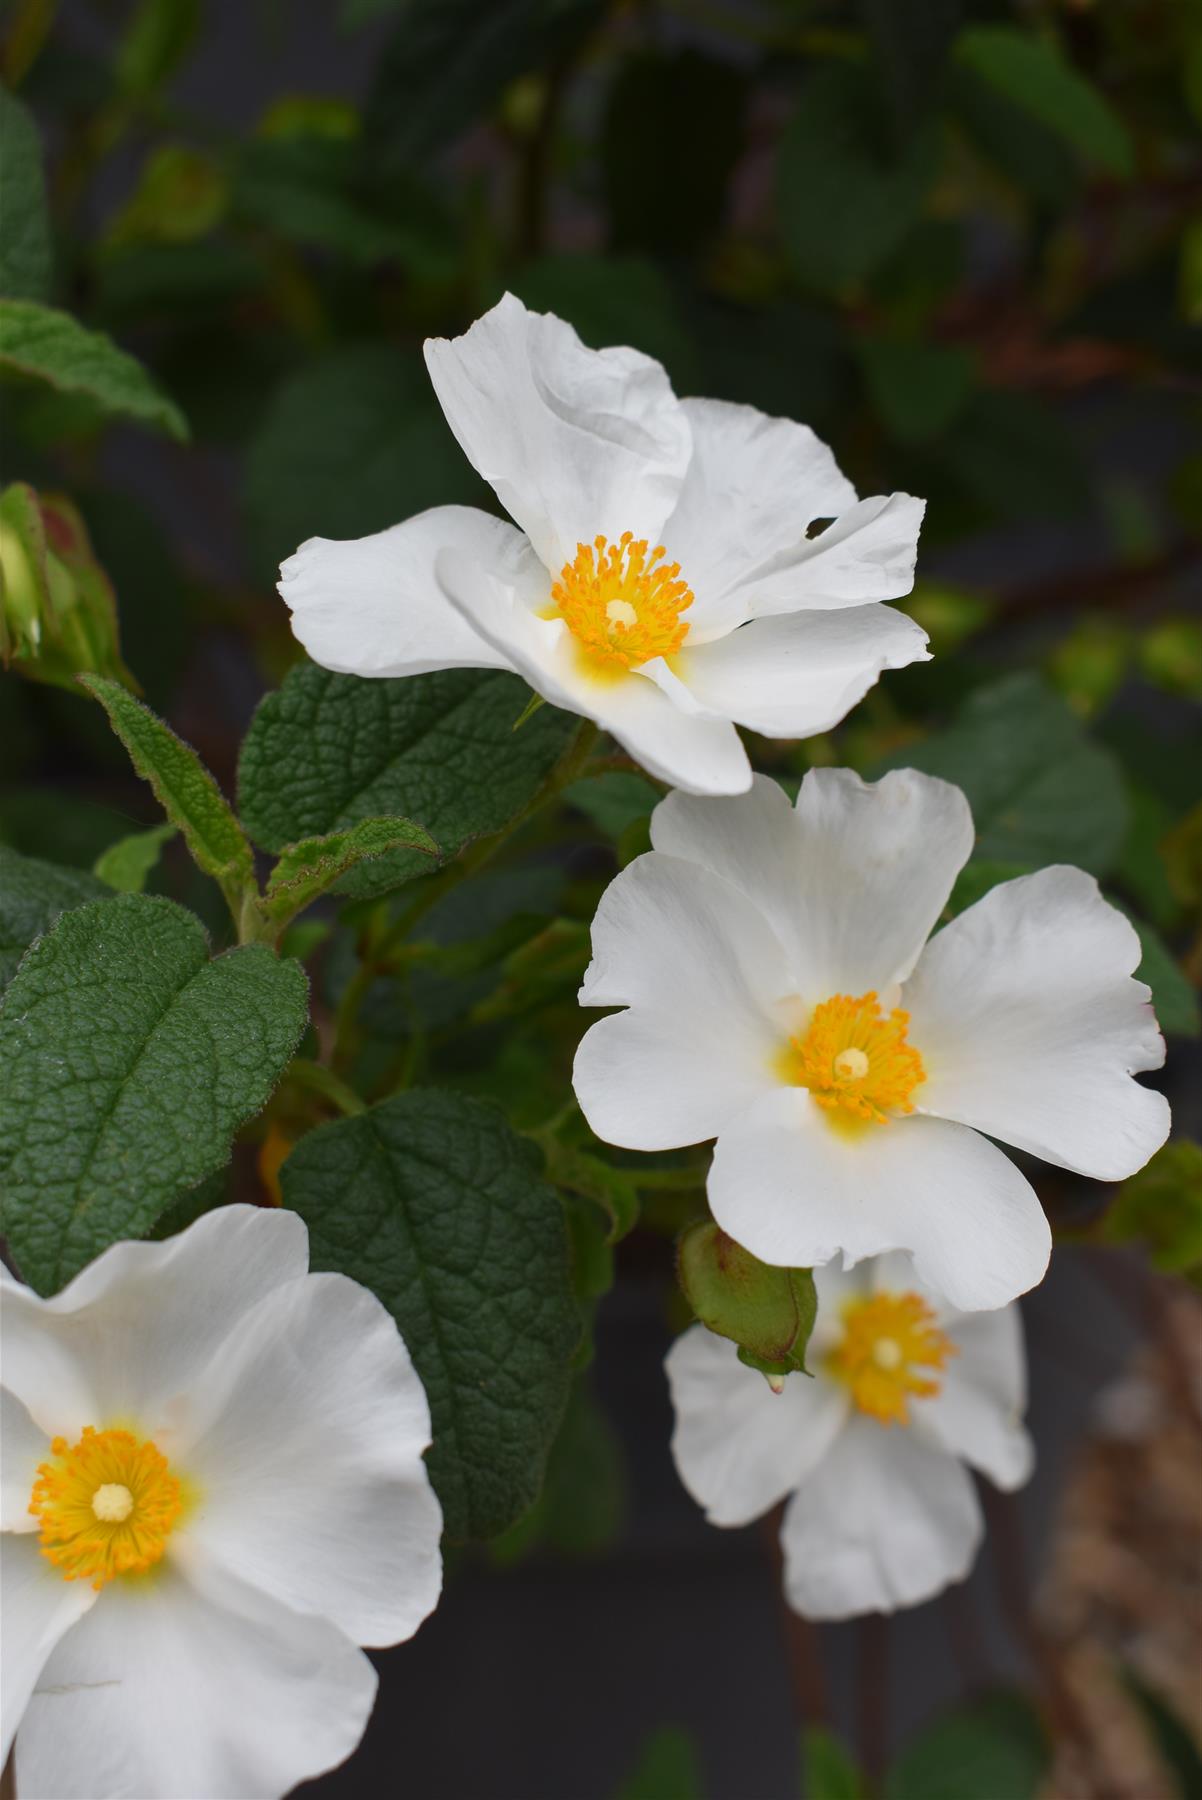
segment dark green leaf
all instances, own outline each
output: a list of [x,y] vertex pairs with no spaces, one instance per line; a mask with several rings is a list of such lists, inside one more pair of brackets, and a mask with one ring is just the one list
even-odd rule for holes
[[722,225],[728,182],[744,142],[745,78],[733,65],[688,48],[667,53],[640,53],[625,60],[611,88],[602,130],[602,166],[612,242],[618,250],[684,254],[699,249]]
[[639,1219],[638,1187],[633,1172],[620,1169],[588,1152],[553,1141],[545,1146],[548,1178],[556,1184],[594,1202],[602,1208],[610,1223],[606,1242],[613,1244],[629,1233]]
[[999,1693],[948,1713],[909,1742],[887,1775],[883,1800],[1034,1800],[1046,1772],[1049,1752],[1042,1728],[1029,1701],[1017,1694]]
[[552,312],[572,324],[586,344],[599,349],[618,344],[630,345],[661,361],[680,382],[679,370],[688,367],[690,348],[670,285],[653,263],[635,256],[552,255],[528,264],[508,284],[531,310]]
[[142,365],[117,347],[106,334],[87,330],[70,315],[28,300],[0,300],[0,365],[69,394],[86,396],[106,413],[127,416],[183,441],[188,437],[187,423],[177,406],[156,385]]
[[0,296],[44,302],[49,296],[53,267],[53,257],[45,190],[42,141],[36,124],[26,107],[4,87],[0,86],[0,165],[3,171],[3,230],[0,234]]
[[829,1729],[812,1725],[802,1732],[802,1792],[805,1800],[864,1800],[865,1784],[856,1764],[842,1742]]
[[903,8],[893,0],[860,0],[860,10],[864,17],[882,83],[893,107],[896,122],[903,136],[910,131],[930,102],[962,11],[961,0],[907,0]]
[[564,790],[563,799],[579,809],[608,838],[616,842],[630,826],[647,819],[661,797],[660,791],[644,776],[619,770],[610,770],[574,783]]
[[1016,27],[1003,25],[975,25],[961,34],[955,51],[959,60],[1014,104],[1032,113],[1045,127],[1061,136],[1090,163],[1122,178],[1130,178],[1134,167],[1133,147],[1126,126],[1097,89],[1046,41]]
[[7,990],[0,1016],[0,1187],[4,1195],[4,1229],[23,1274],[39,1292],[52,1292],[111,1242],[144,1233],[174,1200],[226,1162],[235,1130],[266,1103],[305,1026],[307,983],[299,965],[280,961],[261,945],[238,948],[210,961],[204,929],[189,912],[165,899],[124,894],[66,912],[25,958]]
[[119,839],[105,850],[95,864],[94,872],[98,879],[112,889],[127,893],[142,893],[147,878],[158,862],[164,845],[176,835],[176,825],[169,823]]
[[972,387],[976,360],[968,350],[931,343],[867,339],[860,345],[860,355],[871,400],[885,428],[902,444],[926,443],[947,430],[967,403]]
[[[518,733],[511,730],[528,692],[518,678],[501,672],[449,671],[396,680],[360,680],[304,664],[292,669],[282,688],[262,702],[243,744],[239,775],[240,809],[250,832],[263,847],[279,851],[287,843],[345,828],[369,817],[399,817],[418,821],[450,858],[470,839],[499,829],[527,803],[568,743],[575,721],[546,705]],[[361,895],[383,892],[428,869],[428,859],[417,851],[391,852],[343,879],[341,889]]]
[[1090,491],[1080,448],[1062,421],[1044,404],[1021,392],[977,391],[937,445],[947,473],[987,512],[1004,518],[1067,518],[1082,514],[1090,505]]
[[865,71],[851,63],[827,62],[807,82],[797,111],[781,142],[779,172],[779,223],[788,256],[802,281],[822,292],[837,292],[865,278],[894,249],[915,220],[937,168],[939,141],[934,127],[922,125],[899,151],[891,147],[881,129],[880,107],[874,84]]
[[1099,876],[1108,872],[1120,851],[1127,827],[1127,807],[1121,776],[1113,756],[1092,741],[1072,711],[1035,676],[1023,673],[1009,676],[971,695],[950,727],[891,755],[881,767],[913,767],[955,783],[965,791],[972,807],[977,836],[976,855],[980,860],[1032,868],[1059,862],[1072,862]]
[[946,72],[945,89],[951,112],[971,141],[1008,181],[1046,210],[1062,210],[1071,204],[1081,183],[1079,164],[1064,139],[1024,108],[1010,100],[967,65],[953,62]]
[[1102,1235],[1107,1242],[1123,1244],[1142,1243],[1155,1267],[1166,1273],[1183,1274],[1202,1267],[1202,1146],[1187,1139],[1175,1139],[1163,1146],[1142,1170],[1121,1185],[1103,1221]]
[[1153,1005],[1161,1028],[1165,1034],[1195,1038],[1202,1034],[1202,1015],[1197,994],[1181,967],[1154,927],[1142,920],[1132,918],[1132,922],[1140,939],[1143,955],[1136,975],[1151,988]]
[[86,872],[18,854],[15,850],[0,844],[0,990],[7,986],[28,946],[48,929],[61,912],[89,901],[106,898],[107,889],[102,882]]
[[124,744],[139,775],[148,782],[171,822],[181,830],[190,852],[199,867],[218,881],[236,918],[245,893],[256,891],[253,853],[246,836],[214,780],[194,751],[173,733],[158,717],[113,681],[91,676],[82,678],[82,684],[103,704],[114,730]]
[[595,1555],[611,1545],[620,1528],[625,1507],[626,1487],[621,1448],[616,1433],[593,1397],[584,1378],[576,1378],[563,1420],[549,1456],[543,1490],[532,1508],[490,1547],[495,1562],[512,1563],[536,1546],[564,1555],[579,1556]]
[[340,1270],[372,1288],[394,1314],[430,1400],[434,1441],[427,1461],[451,1537],[490,1537],[505,1529],[535,1500],[567,1396],[569,1364],[581,1324],[572,1300],[564,1222],[557,1198],[536,1172],[537,1152],[513,1133],[495,1109],[459,1094],[417,1090],[398,1095],[358,1117],[323,1127],[304,1138],[282,1168],[283,1199],[309,1223],[314,1267]]
[[275,921],[289,919],[329,889],[340,877],[359,864],[397,849],[409,849],[429,857],[438,856],[438,847],[425,831],[402,818],[373,818],[340,831],[287,846],[269,876],[264,898],[264,912]]
[[664,1727],[655,1733],[644,1746],[636,1769],[619,1790],[615,1800],[701,1800],[702,1793],[699,1757],[692,1738],[682,1728]]
[[1202,1754],[1190,1728],[1158,1690],[1154,1688],[1128,1668],[1122,1671],[1124,1686],[1137,1706],[1165,1765],[1175,1781],[1175,1790],[1171,1800],[1202,1800]]
[[805,1353],[818,1309],[812,1271],[764,1265],[708,1219],[691,1226],[679,1240],[677,1267],[681,1286],[695,1315],[712,1331],[735,1342],[753,1366],[775,1374],[806,1370]]

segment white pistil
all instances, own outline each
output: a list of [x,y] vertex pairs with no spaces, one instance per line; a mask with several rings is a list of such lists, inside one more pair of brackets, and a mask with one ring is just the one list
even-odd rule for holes
[[134,1507],[133,1495],[127,1486],[117,1483],[108,1483],[99,1487],[92,1496],[91,1508],[97,1520],[105,1522],[120,1523],[128,1518]]

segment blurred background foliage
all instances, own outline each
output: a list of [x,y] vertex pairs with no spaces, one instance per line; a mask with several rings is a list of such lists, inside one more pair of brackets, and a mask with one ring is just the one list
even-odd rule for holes
[[[296,8],[275,0],[8,0],[0,14],[2,460],[0,682],[0,844],[125,885],[172,893],[226,934],[217,892],[157,826],[155,807],[73,674],[86,667],[128,681],[197,748],[229,792],[253,707],[298,658],[273,584],[277,562],[308,535],[361,536],[437,502],[494,503],[451,439],[423,373],[422,337],[458,332],[507,289],[570,320],[589,344],[629,342],[663,360],[678,391],[721,396],[809,422],[865,493],[906,488],[929,499],[912,611],[932,636],[935,662],[888,677],[830,739],[753,745],[755,762],[793,783],[810,763],[921,767],[959,781],[973,803],[979,838],[952,909],[1008,876],[1061,859],[1088,867],[1135,920],[1171,1053],[1167,1081],[1185,1125],[1202,964],[1202,625],[1197,606],[1202,540],[1202,7],[1197,0],[359,0]],[[343,1019],[336,1067],[370,1097],[428,1078],[498,1098],[568,1193],[580,1294],[592,1302],[613,1283],[614,1244],[642,1214],[629,1254],[653,1254],[699,1208],[697,1164],[614,1162],[564,1109],[589,919],[612,868],[643,849],[655,787],[618,758],[519,834],[468,889],[431,888],[403,956],[372,961],[426,888],[361,896],[295,929],[317,984],[315,1047]],[[1199,1152],[1176,1144],[1117,1196],[1044,1171],[1037,1183],[1063,1237],[1146,1246],[1155,1267],[1197,1283],[1202,1266]],[[538,1508],[493,1549],[501,1564],[543,1543],[573,1551],[605,1543],[623,1504],[617,1453],[581,1379]],[[278,1167],[323,1104],[312,1088],[287,1081],[235,1164],[235,1182],[273,1194]],[[815,1742],[807,1791],[850,1797],[860,1777]],[[673,1768],[693,1753],[672,1740],[648,1752]]]

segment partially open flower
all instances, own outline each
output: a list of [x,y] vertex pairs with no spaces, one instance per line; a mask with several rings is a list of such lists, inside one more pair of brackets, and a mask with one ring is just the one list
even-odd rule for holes
[[421,1457],[431,1435],[426,1396],[391,1317],[368,1291],[340,1274],[308,1274],[307,1230],[294,1214],[235,1205],[210,1214],[165,1243],[123,1243],[107,1251],[53,1299],[41,1299],[6,1276],[2,1291],[2,1682],[3,1762],[16,1735],[16,1777],[22,1800],[169,1800],[268,1800],[343,1760],[359,1742],[374,1699],[376,1675],[359,1647],[407,1639],[438,1602],[441,1514]]
[[734,724],[793,739],[836,725],[885,670],[926,658],[926,635],[912,619],[879,604],[910,592],[923,502],[903,494],[859,500],[827,449],[806,426],[723,401],[677,399],[660,364],[628,348],[587,349],[569,325],[507,296],[460,338],[427,343],[427,365],[451,429],[517,525],[466,507],[440,507],[357,543],[311,538],[282,566],[280,587],[302,645],[325,668],[365,676],[399,676],[453,667],[516,669],[544,699],[599,722],[649,771],[695,794],[745,792],[752,774]]
[[794,809],[776,782],[760,776],[746,797],[702,800],[672,793],[652,815],[652,853],[636,860],[613,881],[598,909],[581,1003],[629,1009],[592,1026],[579,1048],[573,1080],[583,1111],[599,1138],[634,1149],[660,1150],[717,1138],[707,1192],[717,1224],[762,1262],[801,1268],[907,1249],[924,1280],[964,1310],[1001,1306],[1042,1278],[1051,1246],[1047,1222],[1031,1186],[991,1137],[1103,1181],[1127,1178],[1144,1164],[1168,1135],[1168,1102],[1131,1078],[1164,1062],[1164,1048],[1146,986],[1130,978],[1143,953],[1135,930],[1081,870],[1058,866],[999,885],[927,941],[974,841],[970,811],[959,788],[912,771],[895,771],[873,786],[844,769],[808,773]]
[[674,1343],[666,1362],[676,1416],[672,1450],[682,1481],[717,1526],[743,1525],[787,1498],[781,1532],[786,1597],[797,1612],[825,1620],[918,1604],[966,1576],[983,1532],[979,1504],[966,1465],[979,1470],[1003,1490],[1019,1487],[1032,1472],[1032,1447],[1021,1422],[1025,1404],[1025,1361],[1018,1308],[966,1315],[945,1307],[918,1282],[908,1258],[894,1254],[867,1262],[848,1275],[831,1267],[815,1272],[819,1308],[806,1362],[813,1375],[787,1375],[779,1393],[739,1360],[735,1345],[697,1325]]

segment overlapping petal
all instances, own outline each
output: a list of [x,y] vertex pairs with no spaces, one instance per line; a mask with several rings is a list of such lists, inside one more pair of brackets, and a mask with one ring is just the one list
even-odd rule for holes
[[1028,1480],[1035,1459],[1032,1443],[1022,1423],[1026,1405],[1026,1365],[1020,1313],[1016,1305],[992,1311],[942,1318],[943,1328],[951,1333],[957,1352],[941,1372],[939,1393],[914,1402],[915,1430],[984,1473],[998,1487],[1009,1492]]
[[[29,1698],[57,1644],[94,1605],[97,1595],[88,1582],[66,1582],[42,1555],[35,1538],[6,1531],[0,1538],[0,1590],[3,1600],[3,1630],[0,1634],[0,1768],[5,1763]],[[22,1799],[36,1800],[32,1790],[22,1785]],[[45,1790],[45,1800],[52,1800],[53,1790]]]
[[746,571],[740,584],[754,618],[805,609],[836,608],[905,597],[912,590],[918,538],[926,503],[905,493],[861,499],[815,536],[760,562]]

